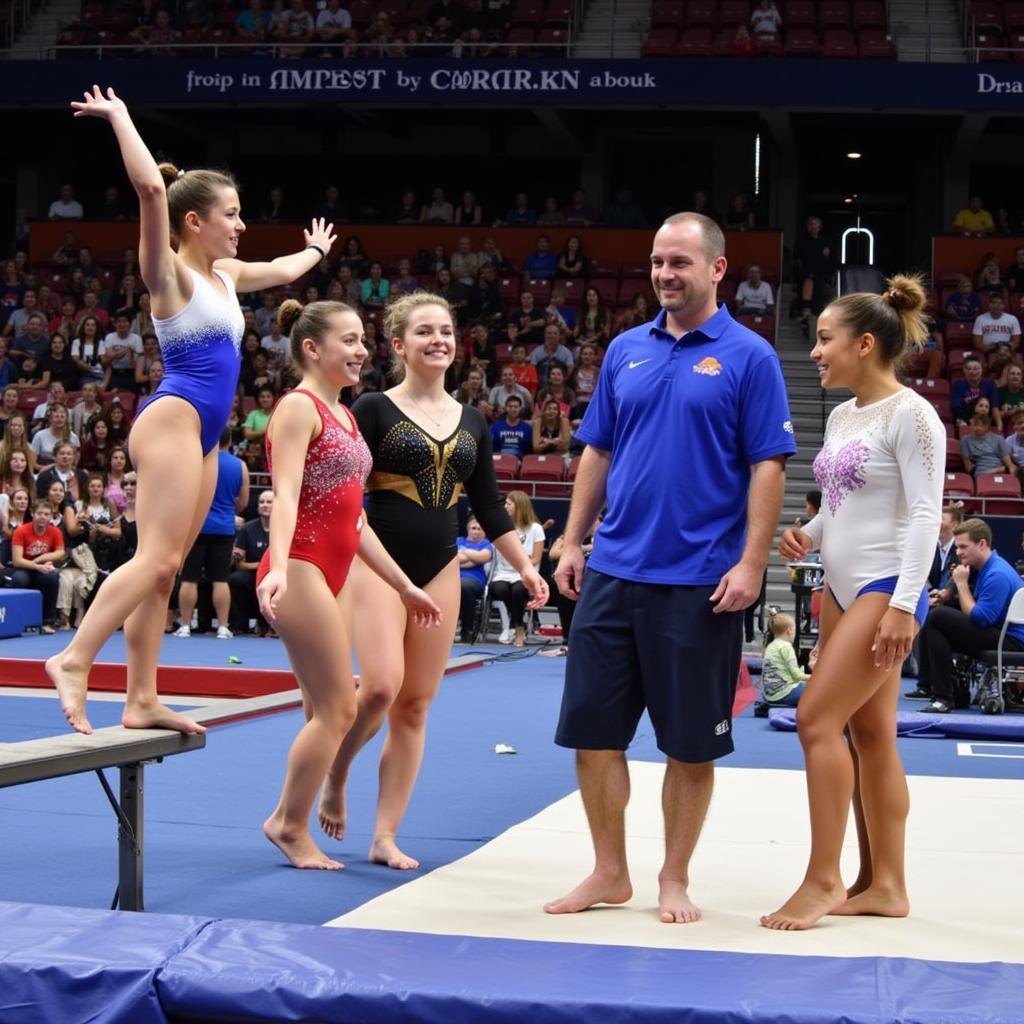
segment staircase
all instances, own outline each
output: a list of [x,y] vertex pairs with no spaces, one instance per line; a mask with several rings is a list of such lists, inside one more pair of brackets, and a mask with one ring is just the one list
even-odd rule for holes
[[651,6],[650,0],[594,0],[587,7],[581,18],[581,28],[571,54],[575,58],[637,58],[641,56],[641,48],[649,25]]
[[823,394],[817,372],[809,357],[812,344],[803,334],[797,321],[786,318],[789,303],[788,288],[783,288],[779,296],[781,315],[776,345],[785,380],[798,451],[787,463],[785,498],[768,568],[767,601],[792,612],[795,598],[790,588],[790,573],[776,550],[782,533],[798,517],[806,522],[804,493],[816,486],[811,465],[821,446],[825,420],[830,410],[850,396],[844,392]]
[[924,62],[963,63],[969,61],[966,46],[961,34],[960,19],[955,0],[889,0],[889,31],[897,49],[898,59],[902,61]]
[[[81,0],[52,0],[43,5],[40,11],[34,15],[24,30],[15,37],[11,50],[0,52],[0,58],[19,60],[34,59],[53,59],[55,46],[59,33],[64,26],[77,21],[81,10]],[[31,54],[24,51],[36,51]]]

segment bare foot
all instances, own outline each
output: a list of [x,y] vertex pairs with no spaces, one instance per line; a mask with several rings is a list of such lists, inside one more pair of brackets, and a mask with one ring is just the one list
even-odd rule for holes
[[393,837],[376,837],[373,841],[369,855],[369,862],[377,864],[381,864],[397,870],[415,870],[420,866],[418,861],[402,852],[398,847]]
[[90,735],[93,731],[86,715],[87,679],[87,672],[72,666],[66,661],[62,661],[62,654],[51,656],[45,663],[45,671],[58,692],[62,710],[68,722],[75,731]]
[[341,870],[345,865],[328,857],[318,848],[306,830],[297,835],[287,836],[281,823],[272,816],[263,825],[264,834],[286,857],[294,867],[302,869]]
[[317,817],[321,830],[330,838],[340,841],[344,838],[346,826],[345,783],[336,783],[328,777],[322,786]]
[[880,888],[869,887],[850,898],[830,913],[837,915],[845,916],[860,915],[867,915],[893,917],[908,917],[910,906],[906,891],[894,890],[884,890]]
[[122,717],[122,726],[131,729],[166,729],[188,734],[205,734],[206,728],[193,720],[158,703],[153,705],[126,704]]
[[846,890],[847,900],[867,890],[871,885],[872,879],[871,874],[862,872],[858,875],[856,879]]
[[687,885],[680,880],[659,880],[659,904],[660,920],[664,923],[692,923],[701,919],[702,911],[692,903],[688,896]]
[[806,880],[779,910],[772,914],[762,916],[760,922],[764,927],[775,930],[803,930],[811,927],[822,917],[832,913],[846,901],[846,892],[840,880],[826,888]]
[[623,904],[630,900],[633,893],[628,874],[623,874],[616,876],[598,875],[595,871],[568,894],[544,905],[543,910],[549,914],[561,914],[582,912],[598,904]]

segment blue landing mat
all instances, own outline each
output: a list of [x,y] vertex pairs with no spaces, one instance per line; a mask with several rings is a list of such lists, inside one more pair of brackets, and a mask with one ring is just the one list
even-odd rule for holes
[[[917,711],[899,711],[897,715],[897,734],[902,737],[1024,740],[1024,715],[1019,714],[989,715],[970,713],[934,714]],[[787,708],[775,708],[769,711],[768,721],[772,728],[782,731],[791,732],[796,730],[796,710]]]
[[1021,1024],[1024,966],[1003,964],[964,964],[903,959],[775,956],[488,939],[349,929],[327,929],[241,920],[207,920],[0,904],[0,1022],[24,1024],[162,1024],[166,1021],[339,1021],[381,1024],[564,1024],[588,1020],[609,1024],[814,1024],[839,1020],[855,1024]]

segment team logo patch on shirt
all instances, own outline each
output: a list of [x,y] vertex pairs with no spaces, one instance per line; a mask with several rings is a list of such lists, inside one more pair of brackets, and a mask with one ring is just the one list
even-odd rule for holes
[[702,375],[713,377],[720,375],[722,367],[718,360],[712,356],[708,356],[693,366],[693,372]]

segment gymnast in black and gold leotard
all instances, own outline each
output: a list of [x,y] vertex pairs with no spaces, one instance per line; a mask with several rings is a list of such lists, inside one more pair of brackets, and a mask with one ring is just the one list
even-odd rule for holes
[[424,432],[386,394],[366,393],[354,404],[353,413],[373,456],[373,470],[366,483],[368,520],[387,550],[418,587],[431,581],[457,554],[457,502],[464,486],[473,510],[486,534],[493,539],[514,529],[495,481],[490,436],[485,420],[476,408],[465,406],[455,433],[440,441]]
[[458,499],[463,488],[495,549],[517,570],[536,607],[547,602],[548,592],[506,513],[495,481],[489,431],[478,409],[461,406],[444,389],[444,376],[454,358],[456,342],[452,311],[443,297],[420,291],[398,298],[387,307],[385,327],[396,361],[394,369],[401,382],[384,394],[363,394],[352,409],[373,458],[373,470],[366,484],[368,520],[394,561],[438,604],[443,615],[439,629],[415,629],[396,594],[356,559],[342,598],[351,605],[353,644],[360,671],[358,713],[323,784],[318,819],[327,836],[341,839],[346,827],[345,786],[352,760],[387,719],[388,734],[381,753],[379,773],[380,786],[369,859],[396,869],[416,869],[418,862],[399,848],[396,836],[415,784],[424,749],[428,709],[442,681],[454,640],[462,595],[456,545]]

